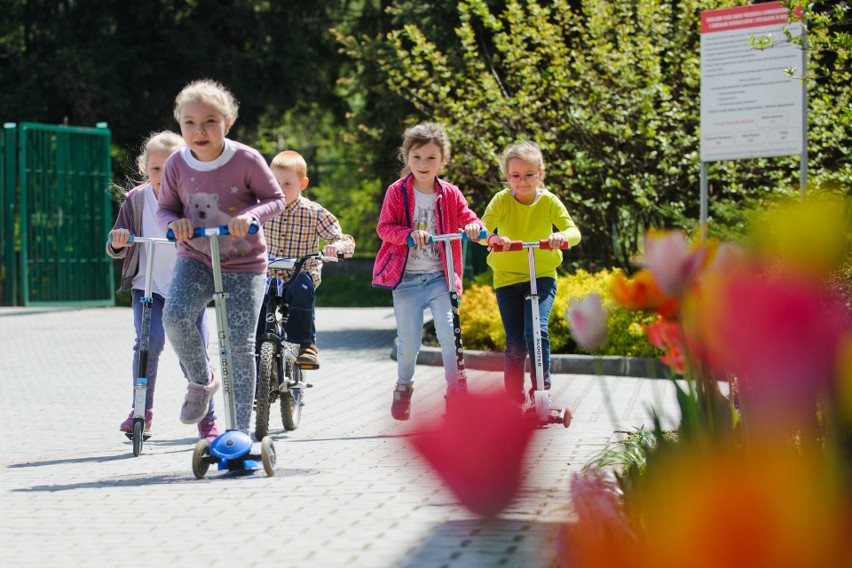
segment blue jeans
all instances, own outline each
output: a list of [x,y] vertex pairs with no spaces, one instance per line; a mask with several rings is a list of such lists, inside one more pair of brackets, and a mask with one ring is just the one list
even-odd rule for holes
[[454,390],[458,383],[458,373],[452,319],[452,310],[448,287],[443,271],[425,274],[406,274],[393,292],[394,314],[396,319],[398,336],[397,358],[398,366],[398,384],[407,386],[413,384],[416,361],[421,345],[424,311],[427,307],[431,309],[437,336],[441,346],[444,370],[448,391]]
[[285,291],[285,299],[289,306],[289,317],[285,332],[288,341],[292,343],[305,344],[316,344],[315,319],[315,289],[313,281],[309,274],[303,272],[298,275],[296,279]]
[[[156,293],[152,293],[151,312],[151,317],[149,329],[148,351],[145,375],[148,381],[146,396],[146,409],[152,410],[159,362],[165,343],[165,336],[162,319],[165,298]],[[133,349],[134,353],[132,365],[133,387],[139,370],[139,349],[142,338],[143,305],[140,299],[144,297],[144,291],[139,289],[131,289],[131,295],[136,337]],[[209,342],[209,336],[206,309],[202,309],[198,316],[195,325],[202,337],[206,349]],[[207,418],[213,418],[212,400]],[[185,370],[181,364],[181,370],[186,378]]]
[[[527,353],[531,353],[531,376],[532,388],[536,389],[536,377],[534,356],[535,346],[532,322],[532,312],[531,301],[526,298],[530,293],[530,282],[523,282],[495,289],[497,301],[506,337],[506,350],[504,356],[504,384],[507,394],[515,399],[520,400],[525,396],[524,387],[524,370]],[[548,328],[548,323],[557,288],[555,278],[536,278],[539,306],[544,389],[549,389],[551,384],[550,371],[550,346]]]

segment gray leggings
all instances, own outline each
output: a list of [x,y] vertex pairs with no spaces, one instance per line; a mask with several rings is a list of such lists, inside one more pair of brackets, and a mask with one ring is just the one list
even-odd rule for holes
[[[169,341],[186,371],[189,381],[203,384],[209,381],[209,369],[205,345],[196,325],[199,312],[213,297],[213,276],[210,268],[196,260],[188,258],[179,258],[176,263],[171,285],[163,314],[163,324]],[[231,343],[233,389],[236,409],[237,428],[245,433],[249,432],[256,379],[255,354],[255,335],[258,317],[263,297],[266,273],[222,273],[224,292],[228,294],[226,304]]]

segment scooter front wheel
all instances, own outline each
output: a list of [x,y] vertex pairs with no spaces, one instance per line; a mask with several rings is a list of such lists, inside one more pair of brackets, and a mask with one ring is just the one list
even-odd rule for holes
[[264,470],[269,477],[275,476],[276,455],[272,439],[269,435],[263,438],[261,445],[261,457],[264,469]]
[[210,442],[205,438],[198,441],[193,452],[192,463],[192,469],[193,473],[198,480],[204,478],[209,468],[209,462],[207,458],[210,454]]
[[133,456],[137,457],[141,454],[143,443],[143,434],[144,420],[139,419],[135,419],[133,423],[132,434]]

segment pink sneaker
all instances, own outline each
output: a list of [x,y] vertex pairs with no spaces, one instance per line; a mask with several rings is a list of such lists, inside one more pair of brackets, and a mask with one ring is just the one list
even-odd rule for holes
[[199,384],[190,382],[187,387],[187,392],[185,396],[185,400],[181,410],[180,421],[185,424],[195,424],[201,421],[206,415],[209,409],[209,404],[212,397],[219,388],[219,382],[215,377],[211,377],[210,381],[206,384]]
[[199,439],[206,439],[211,442],[220,434],[218,430],[217,424],[215,419],[211,420],[201,420],[197,425],[199,435]]
[[[132,410],[128,416],[120,425],[119,429],[123,432],[128,433],[132,433],[134,412]],[[151,429],[153,414],[151,409],[146,409],[143,432],[147,434],[151,434]]]

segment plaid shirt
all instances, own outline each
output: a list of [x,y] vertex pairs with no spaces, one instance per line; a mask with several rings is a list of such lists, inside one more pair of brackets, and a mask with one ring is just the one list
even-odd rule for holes
[[[321,239],[334,246],[347,255],[354,253],[355,241],[350,235],[344,234],[336,217],[320,205],[301,196],[296,201],[287,205],[282,213],[264,224],[264,234],[266,239],[270,258],[297,258],[304,255],[320,251],[319,245]],[[321,262],[315,259],[309,259],[302,269],[310,274],[316,288],[321,280]],[[269,275],[273,277],[288,278],[291,271],[281,270],[270,270]]]

